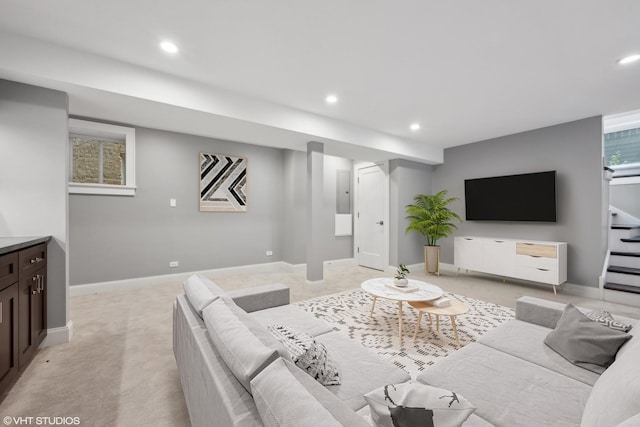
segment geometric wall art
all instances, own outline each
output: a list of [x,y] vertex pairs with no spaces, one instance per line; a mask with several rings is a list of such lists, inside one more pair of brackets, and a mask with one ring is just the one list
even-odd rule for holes
[[218,154],[200,153],[200,211],[237,212],[246,212],[247,208],[246,186],[247,162],[246,158],[222,155]]

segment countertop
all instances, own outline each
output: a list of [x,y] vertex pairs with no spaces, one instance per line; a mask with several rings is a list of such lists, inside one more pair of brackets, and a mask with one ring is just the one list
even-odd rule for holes
[[51,240],[51,236],[39,236],[34,237],[0,237],[0,255],[12,252],[42,243],[48,242]]

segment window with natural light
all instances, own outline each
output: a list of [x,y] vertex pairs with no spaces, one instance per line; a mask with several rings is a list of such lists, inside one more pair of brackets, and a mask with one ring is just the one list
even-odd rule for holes
[[69,119],[70,162],[69,183],[69,192],[77,194],[99,194],[133,196],[135,192],[135,129],[126,127],[75,119]]
[[640,110],[609,116],[603,117],[604,149],[604,155],[605,165],[613,170],[613,179],[610,184],[617,185],[640,184]]

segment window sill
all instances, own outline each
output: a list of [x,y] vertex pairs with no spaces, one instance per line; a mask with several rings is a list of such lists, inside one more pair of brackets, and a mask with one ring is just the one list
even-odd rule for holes
[[99,195],[122,196],[135,196],[136,188],[138,187],[126,186],[121,186],[101,184],[91,184],[69,183],[69,194],[80,194]]

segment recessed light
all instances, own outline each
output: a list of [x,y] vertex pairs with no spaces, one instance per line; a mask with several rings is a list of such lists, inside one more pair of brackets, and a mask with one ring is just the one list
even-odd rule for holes
[[326,102],[330,104],[334,104],[338,102],[338,99],[336,95],[332,94],[330,94],[325,98]]
[[418,123],[413,123],[410,125],[410,129],[413,131],[416,131],[420,129],[420,124]]
[[640,60],[640,54],[634,54],[623,58],[617,61],[618,64],[627,64]]
[[160,45],[161,49],[168,53],[173,54],[177,53],[178,51],[178,47],[173,43],[169,41],[164,41],[160,43]]

